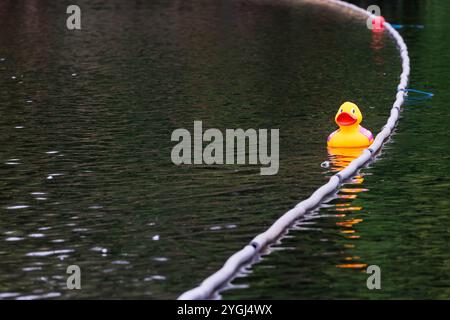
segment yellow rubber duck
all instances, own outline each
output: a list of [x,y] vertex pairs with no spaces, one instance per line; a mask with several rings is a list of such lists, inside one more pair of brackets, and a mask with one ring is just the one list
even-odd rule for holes
[[371,132],[359,125],[363,118],[361,112],[356,104],[349,102],[345,102],[340,107],[335,117],[335,121],[339,127],[339,129],[335,131],[328,136],[327,143],[328,147],[345,147],[343,148],[368,147],[373,141],[373,136]]

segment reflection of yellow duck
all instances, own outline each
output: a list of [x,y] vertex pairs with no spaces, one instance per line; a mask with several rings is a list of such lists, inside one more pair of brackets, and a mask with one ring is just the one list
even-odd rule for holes
[[331,171],[339,171],[343,169],[350,164],[350,162],[359,157],[365,148],[365,147],[346,148],[344,147],[328,147],[328,152],[331,164]]
[[[360,193],[370,191],[363,187],[364,178],[364,174],[360,173],[352,178],[345,187],[341,188],[337,196],[339,200],[335,201],[336,220],[336,225],[339,231],[347,241],[344,245],[345,248],[342,260],[337,263],[336,267],[342,269],[347,269],[362,270],[366,268],[368,264],[359,256],[355,254],[355,250],[357,243],[353,240],[360,239],[364,234],[355,226],[363,222],[364,212],[362,206],[356,205],[353,201],[357,199]],[[364,151],[365,147],[328,147],[329,158],[331,163],[331,172],[340,171],[346,167]]]
[[359,125],[363,119],[362,114],[356,104],[349,102],[344,102],[339,109],[335,117],[335,121],[340,128],[329,135],[327,142],[329,147],[342,147],[346,148],[351,147],[368,147],[373,141],[373,136],[371,132]]

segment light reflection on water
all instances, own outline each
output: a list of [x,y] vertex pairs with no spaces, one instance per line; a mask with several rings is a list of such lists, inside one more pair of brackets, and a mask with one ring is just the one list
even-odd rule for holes
[[[365,269],[368,263],[363,263],[361,256],[356,256],[351,253],[357,246],[357,241],[353,240],[360,239],[363,235],[355,227],[364,221],[362,218],[354,218],[353,213],[357,211],[359,215],[364,214],[363,207],[352,205],[357,198],[359,193],[370,191],[364,188],[364,173],[361,172],[353,177],[339,189],[337,196],[338,200],[333,203],[337,212],[336,217],[339,218],[335,225],[348,241],[347,243],[343,244],[345,255],[342,259],[344,261],[336,266],[339,268],[352,269]],[[348,166],[350,162],[359,157],[365,148],[328,148],[331,165],[331,172],[336,172],[341,170]]]

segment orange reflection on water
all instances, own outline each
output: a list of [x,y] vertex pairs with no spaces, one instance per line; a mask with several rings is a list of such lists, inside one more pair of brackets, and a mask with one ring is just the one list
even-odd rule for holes
[[357,176],[353,178],[353,183],[354,181],[357,185],[359,182],[359,184],[363,182],[365,180],[362,178],[363,177]]
[[335,204],[336,207],[340,207],[349,206],[351,205],[348,203],[339,203]]
[[363,219],[351,219],[349,220],[348,220],[340,222],[336,222],[336,225],[350,228],[351,227],[355,224],[359,223],[363,221]]
[[332,171],[339,171],[346,167],[350,162],[359,156],[363,152],[364,148],[336,148],[328,147],[328,153],[331,159],[332,168]]
[[340,264],[336,266],[339,268],[345,268],[358,269],[362,269],[367,267],[367,264],[361,263],[356,263],[352,264]]
[[339,207],[334,210],[338,211],[357,211],[362,210],[362,207],[352,207],[348,206],[348,207],[339,208]]
[[339,198],[346,199],[354,199],[358,197],[355,195],[338,195]]
[[364,192],[368,191],[368,189],[360,188],[341,188],[341,192],[351,193],[355,193]]
[[[350,255],[342,257],[344,262],[335,266],[339,268],[350,269],[363,269],[367,267],[366,263],[360,262],[361,258],[350,254],[356,247],[356,240],[361,238],[361,234],[354,227],[359,223],[363,222],[363,218],[353,218],[351,213],[363,211],[363,207],[352,205],[353,200],[357,199],[359,193],[366,192],[370,190],[361,187],[364,181],[363,175],[354,176],[345,187],[340,189],[337,197],[339,202],[335,204],[335,210],[339,212],[346,212],[346,214],[340,213],[336,214],[336,217],[342,221],[336,221],[336,226],[340,228],[339,232],[343,235],[343,237],[353,243],[347,243],[343,246]],[[328,148],[328,150],[331,166],[331,171],[334,172],[340,171],[361,154],[364,148]]]

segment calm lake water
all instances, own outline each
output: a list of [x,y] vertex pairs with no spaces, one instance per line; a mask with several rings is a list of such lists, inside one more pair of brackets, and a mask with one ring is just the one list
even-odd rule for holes
[[[363,125],[377,134],[384,125],[395,97],[400,69],[399,55],[387,34],[373,35],[359,18],[347,15],[331,7],[308,2],[282,3],[274,1],[205,0],[185,1],[77,1],[82,11],[82,31],[66,30],[66,6],[48,1],[0,1],[0,299],[67,298],[120,298],[173,299],[219,269],[227,258],[327,180],[332,173],[350,158],[328,155],[325,137],[336,128],[333,119],[339,105],[346,100],[357,102],[364,115]],[[312,298],[450,298],[450,226],[448,121],[450,44],[449,1],[356,1],[362,8],[377,2],[388,22],[405,25],[400,31],[409,47],[412,70],[410,87],[435,93],[429,100],[411,100],[404,109],[396,131],[375,162],[340,190],[336,199],[299,221],[283,240],[220,295],[225,299]],[[203,128],[280,128],[280,170],[276,176],[260,176],[260,165],[218,165],[174,166],[170,159],[172,131],[180,127],[193,131],[193,120],[203,120]],[[369,265],[379,265],[382,271],[382,290],[367,290],[365,268]],[[66,289],[67,266],[75,264],[82,269],[82,290]],[[320,166],[325,161],[332,163],[330,169]]]

